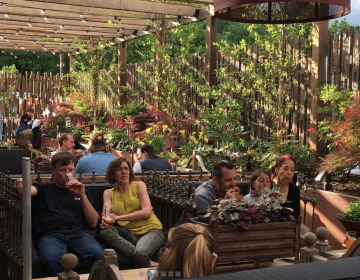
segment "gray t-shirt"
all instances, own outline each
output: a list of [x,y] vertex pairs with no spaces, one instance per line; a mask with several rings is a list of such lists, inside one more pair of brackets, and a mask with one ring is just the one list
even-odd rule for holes
[[216,192],[213,184],[213,180],[208,180],[198,187],[195,191],[195,200],[197,213],[203,212],[207,212],[208,207],[213,205],[212,201],[217,199],[219,198],[217,193]]

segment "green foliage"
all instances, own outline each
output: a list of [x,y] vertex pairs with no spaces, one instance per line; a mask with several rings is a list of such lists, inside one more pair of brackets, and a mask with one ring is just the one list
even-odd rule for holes
[[145,104],[142,102],[136,100],[128,104],[122,105],[118,107],[117,108],[117,114],[123,118],[125,120],[132,117],[145,113]]
[[260,165],[262,169],[269,169],[275,165],[277,159],[281,156],[286,154],[290,154],[296,161],[296,168],[298,171],[305,172],[307,164],[309,160],[310,153],[310,149],[305,145],[303,145],[300,141],[296,140],[291,140],[290,137],[292,136],[285,137],[280,137],[275,135],[271,137],[271,142],[264,142],[264,146],[266,147],[266,152],[263,152],[261,165]]
[[128,140],[127,129],[127,127],[121,128],[119,128],[115,127],[111,129],[107,129],[107,133],[105,133],[105,138],[110,145],[115,148],[121,141]]
[[17,70],[15,64],[8,66],[3,66],[2,71],[3,72],[7,72],[5,73],[12,74],[10,73],[16,74],[17,72]]
[[[60,60],[59,54],[54,55],[48,52],[36,52],[35,54],[31,52],[2,50],[4,51],[0,56],[0,68],[10,65],[14,65],[18,71],[24,75],[27,70],[28,74],[32,71],[33,73],[39,72],[42,76],[45,72],[55,74],[60,72],[58,65]],[[65,57],[65,65],[66,73],[68,68],[69,62],[67,57]]]
[[70,131],[70,132],[75,140],[79,141],[83,141],[86,134],[88,133],[85,127],[83,126],[78,125],[74,126]]
[[350,26],[350,25],[346,20],[346,18],[343,18],[340,22],[336,19],[333,21],[329,28],[333,33],[334,34],[339,34],[340,31],[346,28],[349,28]]
[[347,207],[345,211],[343,211],[340,213],[338,215],[339,218],[347,220],[352,221],[360,222],[360,199],[359,199],[354,202],[350,202],[350,207]]
[[[343,121],[345,116],[346,108],[353,104],[354,101],[353,96],[353,92],[349,90],[338,91],[338,87],[335,85],[326,85],[321,88],[320,95],[320,100],[324,101],[324,106],[317,109],[319,113],[329,116],[318,124],[318,133],[320,140],[325,141],[328,145],[329,150],[334,147],[333,140],[334,135],[332,132],[335,123],[339,121]],[[317,132],[311,130],[309,132]]]

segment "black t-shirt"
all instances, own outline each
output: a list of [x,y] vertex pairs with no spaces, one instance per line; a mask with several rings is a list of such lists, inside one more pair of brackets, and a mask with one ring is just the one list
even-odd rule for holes
[[21,116],[20,121],[21,122],[25,123],[26,124],[31,120],[31,116],[28,116],[28,114],[25,114]]
[[[36,182],[32,185],[38,190],[36,196],[32,197],[32,209],[33,229],[37,240],[46,235],[53,233],[61,233],[70,234],[87,232],[86,229],[86,223],[83,211],[81,200],[75,193],[67,189],[58,188],[55,183],[48,183]],[[92,205],[92,199],[89,191],[85,190],[86,196]]]
[[293,215],[296,219],[300,214],[300,191],[298,187],[294,184],[291,181],[289,184],[289,189],[287,197],[287,201],[289,201],[280,205],[283,207],[287,207],[293,209]]

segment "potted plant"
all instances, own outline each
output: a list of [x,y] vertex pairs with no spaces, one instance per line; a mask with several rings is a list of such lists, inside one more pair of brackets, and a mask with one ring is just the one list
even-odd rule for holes
[[358,199],[358,200],[354,202],[350,202],[350,206],[346,208],[346,210],[341,212],[336,216],[339,221],[343,224],[347,232],[348,231],[354,231],[357,233],[357,237],[360,237],[360,199]]

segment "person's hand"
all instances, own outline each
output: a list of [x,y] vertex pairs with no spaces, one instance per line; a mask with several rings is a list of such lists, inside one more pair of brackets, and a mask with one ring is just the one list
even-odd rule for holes
[[76,179],[74,179],[70,182],[72,183],[66,187],[69,188],[73,189],[73,192],[79,196],[79,197],[83,197],[85,194],[85,188],[84,184],[83,184]]
[[105,229],[109,227],[109,226],[106,222],[105,214],[103,212],[102,215],[102,221],[100,225],[101,230],[102,229]]
[[230,199],[235,197],[238,193],[236,190],[232,189],[228,189],[225,195],[225,199]]
[[16,181],[17,189],[20,195],[22,195],[23,190],[23,186],[22,179],[19,179]]

